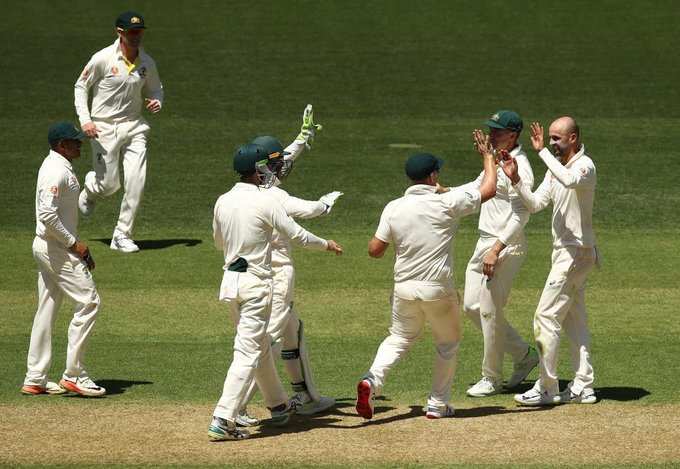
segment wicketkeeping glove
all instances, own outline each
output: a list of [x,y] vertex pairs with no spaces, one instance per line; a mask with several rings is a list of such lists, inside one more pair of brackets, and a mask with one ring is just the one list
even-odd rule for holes
[[326,205],[327,208],[325,213],[329,213],[339,197],[343,195],[343,192],[337,191],[332,192],[322,196],[319,201]]
[[310,151],[316,132],[321,131],[323,127],[321,124],[315,124],[313,120],[313,108],[311,104],[308,104],[303,113],[301,130],[295,141],[299,143],[304,143],[307,149]]

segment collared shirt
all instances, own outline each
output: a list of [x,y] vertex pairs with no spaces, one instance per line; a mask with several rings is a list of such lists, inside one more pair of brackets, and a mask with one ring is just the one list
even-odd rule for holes
[[296,243],[314,249],[323,250],[327,249],[327,242],[304,229],[288,216],[282,206],[271,193],[252,184],[239,182],[228,192],[219,197],[214,208],[213,235],[216,248],[224,251],[225,269],[240,257],[248,261],[248,272],[262,278],[272,277],[271,264],[273,231],[277,230],[282,235]]
[[389,202],[383,211],[375,237],[383,241],[394,245],[396,256],[394,270],[394,278],[397,283],[411,280],[431,282],[449,282],[453,277],[453,263],[451,255],[451,244],[458,227],[460,218],[479,211],[481,199],[480,190],[462,187],[438,195],[434,186],[416,184],[408,188],[403,197]]
[[[134,63],[130,64],[125,57],[120,46],[118,38],[112,45],[101,50],[94,54],[75,83],[75,105],[81,126],[91,121],[102,120],[116,122],[139,119],[142,113],[143,97],[154,99],[163,100],[163,90],[154,60],[141,48]],[[92,90],[92,106],[90,111],[88,107],[88,92]]]
[[585,153],[585,149],[583,145],[565,166],[557,160],[546,147],[538,154],[548,167],[544,180],[534,193],[526,189],[523,184],[514,186],[528,209],[533,213],[540,211],[552,202],[553,206],[552,225],[553,244],[555,248],[568,246],[589,247],[594,247],[596,243],[592,222],[592,215],[596,183],[596,171],[594,163]]
[[[307,219],[317,217],[326,213],[327,206],[319,201],[311,201],[298,198],[290,195],[284,190],[279,187],[272,186],[266,190],[277,199],[284,209],[287,215],[295,219]],[[291,252],[292,248],[290,240],[286,237],[282,235],[275,229],[272,236],[272,265],[277,266],[288,265],[292,264]]]
[[55,240],[66,248],[74,244],[77,238],[79,184],[70,162],[60,154],[51,150],[43,162],[39,170],[36,189],[36,235],[46,240]]
[[[497,238],[505,245],[516,244],[524,240],[524,227],[529,219],[529,212],[523,203],[509,179],[505,174],[500,166],[497,166],[497,188],[495,197],[482,204],[478,226],[481,236]],[[519,174],[521,178],[521,183],[529,192],[532,188],[534,183],[534,177],[532,169],[526,154],[520,144],[510,151],[510,155],[517,161]],[[480,188],[485,172],[481,172],[476,181],[464,187]]]

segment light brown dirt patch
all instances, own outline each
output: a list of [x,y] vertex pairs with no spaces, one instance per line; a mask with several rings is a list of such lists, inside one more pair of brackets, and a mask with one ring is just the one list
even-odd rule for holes
[[[0,463],[111,463],[180,464],[259,463],[263,464],[306,463],[358,464],[365,463],[569,463],[575,464],[668,462],[680,460],[680,405],[630,406],[616,404],[572,405],[543,410],[523,409],[512,406],[471,407],[458,409],[455,418],[428,421],[418,407],[401,407],[378,413],[369,424],[356,416],[350,403],[342,403],[342,408],[314,418],[295,417],[291,424],[283,429],[262,428],[246,441],[209,443],[206,434],[212,407],[199,405],[96,405],[75,409],[70,404],[42,405],[33,402],[27,405],[14,406],[0,405]],[[260,416],[265,415],[261,409],[255,409]]]

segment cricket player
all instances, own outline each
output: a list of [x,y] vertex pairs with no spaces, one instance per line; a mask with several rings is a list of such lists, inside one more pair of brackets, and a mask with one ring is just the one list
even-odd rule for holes
[[[272,311],[267,331],[274,356],[282,358],[293,389],[296,394],[294,398],[299,402],[298,414],[307,415],[315,414],[326,410],[336,404],[334,399],[320,395],[316,388],[304,336],[303,323],[298,317],[293,305],[293,297],[295,273],[291,252],[292,248],[290,241],[274,229],[272,240],[272,261],[273,283]],[[310,148],[316,131],[321,128],[321,124],[314,124],[312,106],[308,104],[303,114],[303,121],[300,133],[293,142],[284,149],[279,140],[270,136],[261,136],[254,139],[252,143],[260,145],[268,156],[268,167],[273,183],[260,186],[269,191],[281,204],[288,215],[293,218],[309,219],[330,213],[331,209],[342,192],[335,191],[323,196],[317,201],[304,200],[293,196],[281,188],[281,184],[292,170],[293,163],[303,152],[306,148]],[[244,426],[253,426],[259,424],[258,420],[248,415],[245,407],[254,394],[256,387],[253,381],[235,423]]]
[[[57,122],[48,129],[48,142],[51,149],[39,169],[36,191],[36,234],[33,244],[33,255],[38,267],[38,306],[33,324],[28,354],[26,376],[21,391],[25,394],[62,394],[69,391],[85,396],[102,396],[107,391],[91,379],[84,367],[84,352],[99,309],[100,299],[90,271],[94,270],[95,264],[87,245],[78,239],[77,231],[78,217],[78,198],[80,187],[71,162],[80,156],[81,145],[85,135],[70,122]],[[76,303],[73,317],[68,328],[68,343],[65,370],[59,384],[49,381],[47,375],[50,368],[52,356],[52,328],[65,294]]]
[[[567,116],[556,119],[549,127],[550,146],[556,156],[544,145],[543,127],[537,122],[531,125],[531,137],[532,145],[548,168],[544,180],[534,194],[523,184],[516,159],[505,158],[503,169],[522,200],[531,213],[538,212],[553,203],[552,224],[553,246],[552,267],[542,293],[534,318],[534,331],[540,358],[540,376],[533,388],[514,397],[519,404],[532,406],[551,405],[557,403],[595,403],[597,399],[593,388],[594,374],[590,358],[590,341],[585,302],[585,287],[588,274],[598,262],[595,237],[592,225],[592,214],[596,183],[596,170],[593,161],[586,154],[581,140],[579,127],[573,118]],[[570,339],[572,365],[575,373],[573,380],[561,394],[558,388],[557,365],[560,336],[562,328]]]
[[[526,257],[527,244],[523,229],[529,218],[528,211],[500,167],[498,166],[496,196],[481,206],[478,228],[480,237],[466,270],[464,301],[464,310],[473,323],[482,331],[484,343],[481,379],[467,390],[467,395],[474,397],[483,397],[495,394],[502,390],[504,353],[508,353],[514,361],[514,371],[506,386],[512,388],[518,385],[538,363],[538,355],[533,347],[529,346],[505,318],[504,309],[514,279]],[[517,161],[523,184],[531,191],[534,179],[531,166],[526,155],[518,141],[523,125],[521,117],[514,111],[502,110],[495,113],[486,123],[490,132],[490,141],[495,151],[497,164],[502,151],[507,151]],[[478,187],[483,179],[483,172],[471,186]]]
[[[91,215],[98,198],[107,197],[115,193],[121,186],[119,172],[121,158],[124,175],[124,191],[119,218],[112,236],[111,249],[126,253],[136,252],[140,249],[131,238],[135,219],[143,194],[146,176],[146,153],[147,137],[150,127],[142,115],[142,107],[152,113],[160,112],[163,101],[163,89],[154,60],[145,52],[141,45],[145,29],[144,18],[138,13],[127,11],[118,17],[115,24],[118,38],[113,44],[94,54],[75,83],[75,107],[84,133],[91,138],[93,153],[93,170],[85,176],[84,188],[79,197],[79,208],[84,215]],[[87,105],[91,94],[92,106]]]
[[475,130],[474,137],[476,146],[483,156],[484,178],[479,188],[456,188],[441,194],[437,193],[439,174],[443,161],[428,153],[412,155],[406,162],[405,171],[412,184],[406,191],[404,196],[387,204],[381,216],[378,228],[368,247],[369,256],[376,258],[382,257],[390,243],[394,244],[396,256],[394,268],[394,288],[392,296],[392,318],[389,336],[383,341],[368,372],[357,386],[356,412],[367,420],[373,418],[373,395],[382,391],[388,373],[421,334],[425,319],[430,323],[436,350],[431,393],[427,401],[426,416],[433,419],[452,416],[454,411],[449,402],[461,332],[457,293],[453,281],[452,242],[461,218],[478,211],[482,203],[493,197],[496,191],[497,176],[491,144],[481,131]]
[[342,254],[342,249],[335,241],[322,239],[303,229],[288,216],[276,198],[260,187],[267,175],[268,155],[261,146],[248,144],[239,148],[234,157],[234,168],[241,176],[241,181],[217,200],[214,211],[213,230],[215,246],[223,251],[225,264],[219,299],[228,303],[236,326],[233,360],[226,377],[222,395],[216,407],[208,433],[212,441],[248,438],[249,434],[236,426],[236,419],[253,375],[272,416],[273,424],[285,424],[296,410],[297,401],[288,399],[275,368],[267,329],[272,307],[273,274],[271,265],[272,251],[272,239],[274,230],[296,243],[310,248]]

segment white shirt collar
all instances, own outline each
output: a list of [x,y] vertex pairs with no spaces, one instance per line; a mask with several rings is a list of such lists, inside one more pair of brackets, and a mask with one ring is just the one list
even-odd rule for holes
[[414,184],[405,190],[405,195],[417,195],[430,194],[436,192],[436,186],[432,186],[425,184]]
[[70,170],[72,170],[72,166],[71,162],[62,155],[57,152],[51,149],[48,155],[48,156],[62,164]]
[[242,182],[238,182],[234,185],[233,189],[237,190],[246,191],[259,191],[260,187],[256,185],[249,183]]
[[522,153],[522,148],[521,144],[519,144],[515,147],[509,152],[512,157],[516,157],[521,151]]
[[582,156],[585,154],[585,146],[582,144],[579,150],[569,161],[565,166],[565,167],[569,167],[570,166],[577,160]]

